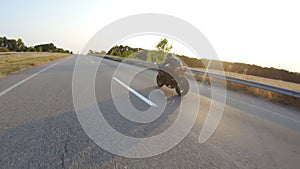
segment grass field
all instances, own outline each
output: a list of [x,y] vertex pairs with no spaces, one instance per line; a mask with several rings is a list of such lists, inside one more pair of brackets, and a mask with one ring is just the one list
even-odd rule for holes
[[1,52],[0,55],[0,78],[12,73],[13,73],[35,66],[40,65],[47,62],[58,59],[64,57],[68,56],[71,54],[63,53],[58,53],[38,52]]

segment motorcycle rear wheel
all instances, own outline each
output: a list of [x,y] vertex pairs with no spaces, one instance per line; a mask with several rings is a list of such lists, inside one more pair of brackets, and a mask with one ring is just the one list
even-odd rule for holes
[[162,87],[164,84],[161,76],[158,74],[156,78],[156,82],[158,87]]

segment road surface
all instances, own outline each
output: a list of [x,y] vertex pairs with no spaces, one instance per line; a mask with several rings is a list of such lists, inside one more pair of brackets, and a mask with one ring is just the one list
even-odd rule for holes
[[[72,96],[72,75],[77,56],[73,56],[22,71],[0,79],[0,168],[6,169],[13,168],[153,168],[283,168],[299,168],[300,150],[300,111],[287,106],[272,103],[264,99],[237,92],[227,91],[227,98],[224,113],[218,128],[209,140],[202,144],[198,143],[199,135],[212,101],[210,97],[210,88],[207,84],[198,83],[200,87],[199,93],[192,93],[200,97],[201,103],[195,125],[185,139],[169,151],[159,155],[143,159],[132,159],[111,154],[95,144],[86,134],[78,121],[74,108]],[[120,62],[104,60],[100,63],[95,82],[95,91],[98,104],[109,124],[121,133],[136,137],[150,137],[166,130],[175,120],[178,115],[177,109],[181,99],[176,95],[175,91],[163,87],[162,90],[168,99],[168,104],[165,112],[156,120],[148,124],[135,123],[124,119],[118,112],[113,103],[110,88],[112,81],[113,73]],[[149,70],[132,81],[131,87],[146,97],[155,86],[153,79],[155,72]],[[138,110],[146,110],[149,105],[135,95],[130,95],[131,102]],[[120,81],[126,80],[126,75],[135,72],[141,68],[126,64],[128,70],[123,72],[124,76]],[[91,64],[98,64],[101,59],[95,57],[81,56],[89,60]]]

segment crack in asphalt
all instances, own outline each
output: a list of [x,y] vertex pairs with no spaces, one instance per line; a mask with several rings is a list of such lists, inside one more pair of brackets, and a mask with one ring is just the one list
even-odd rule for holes
[[[69,151],[67,145],[68,147],[68,144],[70,141],[69,135],[66,135],[66,140],[65,140],[63,145],[61,157],[59,158],[61,158],[61,162],[62,168],[66,168],[66,163],[65,165],[66,160],[66,157]],[[71,129],[69,125],[67,125],[67,131],[71,131]]]
[[66,140],[63,147],[63,151],[61,157],[61,159],[62,163],[61,161],[62,167],[62,168],[66,168],[65,165],[65,157],[68,153],[67,145],[69,141],[70,140]]

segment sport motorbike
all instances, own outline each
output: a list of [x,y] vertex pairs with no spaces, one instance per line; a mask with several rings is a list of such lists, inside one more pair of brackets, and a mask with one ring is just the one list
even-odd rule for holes
[[187,94],[189,90],[189,84],[185,74],[186,74],[187,69],[188,68],[182,65],[172,70],[169,64],[167,64],[163,66],[158,65],[158,73],[156,79],[156,80],[158,87],[166,86],[169,88],[174,89],[174,87],[176,92],[179,96],[183,96]]

